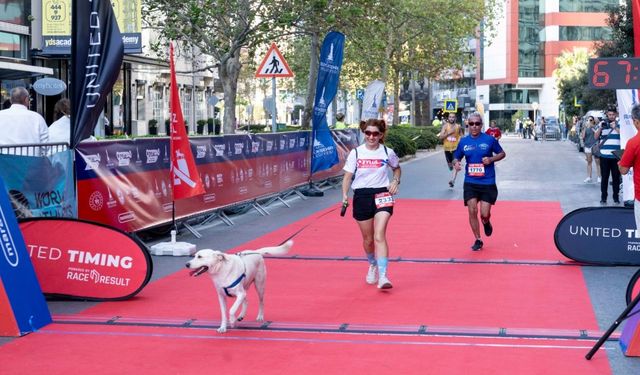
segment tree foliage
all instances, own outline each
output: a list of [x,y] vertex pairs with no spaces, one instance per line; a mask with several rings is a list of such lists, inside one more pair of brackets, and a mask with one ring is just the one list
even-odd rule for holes
[[[559,97],[565,108],[567,116],[581,115],[588,110],[595,109],[605,109],[610,105],[616,103],[616,97],[615,90],[596,90],[589,88],[588,74],[587,69],[588,58],[593,56],[587,56],[582,52],[577,50],[570,52],[564,52],[558,59],[558,68],[554,74],[557,79]],[[625,4],[608,8],[607,24],[612,30],[612,40],[603,40],[596,43],[594,55],[600,57],[612,57],[633,56],[633,19],[631,3],[627,0]],[[581,101],[582,107],[574,107],[574,100]]]

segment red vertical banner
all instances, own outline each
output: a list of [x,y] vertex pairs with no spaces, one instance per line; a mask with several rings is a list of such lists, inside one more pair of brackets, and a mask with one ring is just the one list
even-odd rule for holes
[[173,43],[170,43],[170,68],[171,80],[170,103],[170,134],[171,170],[172,187],[174,200],[182,199],[204,194],[205,191],[194,160],[185,126],[180,100],[176,76],[174,60]]
[[632,16],[633,22],[634,44],[634,53],[636,57],[640,57],[640,0],[632,0]]

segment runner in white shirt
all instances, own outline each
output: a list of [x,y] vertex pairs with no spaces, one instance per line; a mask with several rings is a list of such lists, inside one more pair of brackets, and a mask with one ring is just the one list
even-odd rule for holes
[[[49,143],[49,134],[46,122],[41,115],[28,109],[30,100],[28,91],[23,87],[17,87],[11,90],[11,107],[0,111],[0,145],[37,144]],[[15,153],[19,155],[39,156],[47,152],[45,147],[40,148],[33,147],[28,150],[23,151],[19,150]]]
[[[347,204],[349,187],[354,189],[353,206],[353,215],[359,226],[363,239],[364,250],[370,265],[365,281],[370,284],[376,284],[381,289],[390,289],[392,285],[387,276],[388,254],[388,245],[386,239],[386,230],[387,224],[393,212],[394,201],[392,196],[397,194],[399,188],[401,173],[398,157],[394,151],[383,144],[386,127],[384,120],[371,119],[360,123],[360,129],[365,133],[365,143],[350,152],[343,168],[345,172],[342,185],[343,205]],[[388,169],[393,170],[393,177],[390,183]]]

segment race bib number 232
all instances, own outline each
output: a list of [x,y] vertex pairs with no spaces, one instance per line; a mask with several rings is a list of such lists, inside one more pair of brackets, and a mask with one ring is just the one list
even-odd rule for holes
[[375,202],[376,208],[391,207],[393,207],[394,203],[394,202],[393,198],[391,194],[387,192],[382,192],[384,193],[379,193],[375,195],[374,200],[375,198]]

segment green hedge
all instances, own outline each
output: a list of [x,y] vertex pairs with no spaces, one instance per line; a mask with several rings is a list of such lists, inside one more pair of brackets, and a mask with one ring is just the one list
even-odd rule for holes
[[416,142],[410,138],[410,136],[404,131],[393,128],[391,128],[387,133],[385,137],[385,144],[389,147],[393,149],[397,155],[401,158],[407,155],[414,155],[416,152]]
[[[407,152],[406,154],[415,154],[415,149],[422,149],[426,150],[431,149],[435,149],[439,142],[437,135],[438,133],[438,129],[431,127],[396,126],[391,128],[390,127],[386,138],[388,143],[390,142],[398,147],[411,152]],[[405,146],[400,143],[409,143],[409,146]]]

